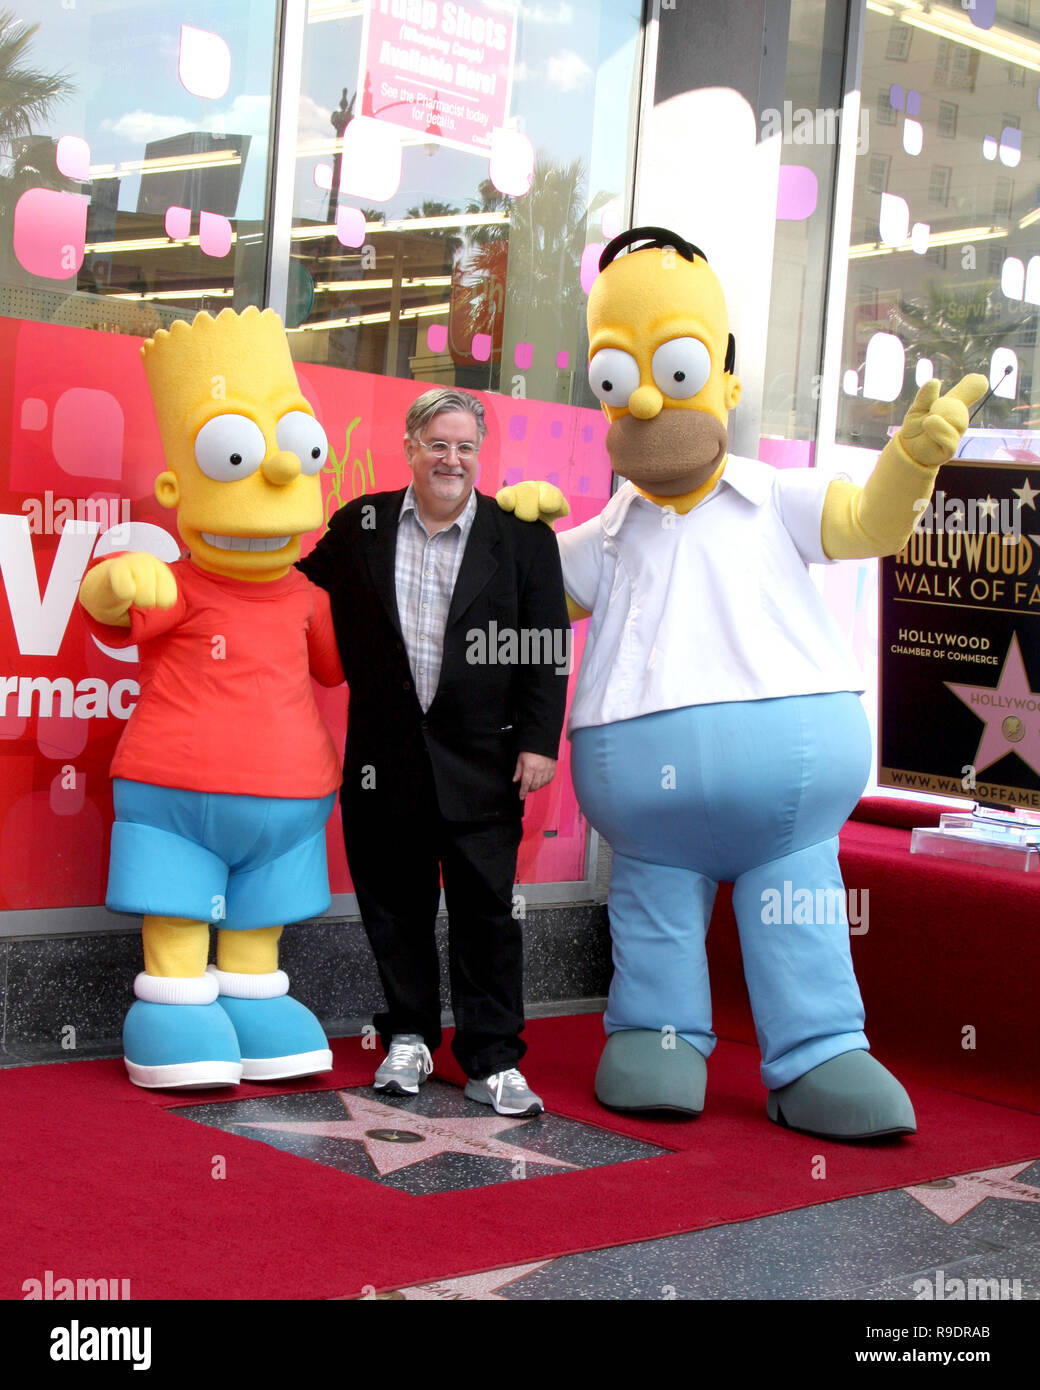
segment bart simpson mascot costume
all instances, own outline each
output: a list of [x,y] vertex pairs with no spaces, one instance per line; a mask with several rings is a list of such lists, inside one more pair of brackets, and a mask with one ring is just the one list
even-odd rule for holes
[[[723,292],[701,252],[664,228],[638,228],[607,245],[588,301],[589,381],[610,423],[606,441],[613,469],[625,481],[599,516],[558,537],[571,615],[592,617],[570,720],[575,785],[583,812],[614,848],[609,906],[615,967],[605,1020],[608,1037],[595,1082],[600,1103],[617,1110],[671,1109],[695,1116],[703,1109],[707,1060],[713,1048],[705,937],[719,880],[731,880],[748,990],[761,1052],[769,1118],[784,1126],[839,1140],[915,1132],[915,1113],[902,1085],[870,1055],[851,957],[836,839],[869,774],[871,751],[858,671],[807,570],[810,563],[896,553],[913,530],[916,500],[930,496],[938,467],[953,456],[986,378],[970,375],[943,397],[937,380],[925,384],[863,489],[809,469],[784,471],[728,454],[727,415],[740,396]],[[529,484],[535,498],[499,497],[526,514],[546,510],[545,485]],[[840,903],[839,911],[781,914],[783,902]],[[616,257],[636,240],[651,243]]]
[[[143,914],[144,972],[138,975],[122,1038],[130,1080],[142,1087],[206,1087],[299,1076],[331,1069],[331,1053],[318,1019],[288,993],[288,978],[278,967],[278,941],[284,922],[315,915],[330,905],[323,830],[340,781],[339,758],[314,702],[310,674],[327,686],[343,681],[326,595],[293,569],[303,535],[323,524],[319,473],[328,451],[325,435],[299,388],[281,321],[273,312],[253,308],[176,323],[144,344],[142,353],[168,467],[154,483],[157,499],[175,512],[188,555],[169,566],[146,552],[105,558],[87,573],[79,593],[94,632],[110,646],[140,644],[141,696],[121,738],[112,766],[115,811],[106,905],[117,911]],[[218,927],[217,965],[207,967],[211,923]]]

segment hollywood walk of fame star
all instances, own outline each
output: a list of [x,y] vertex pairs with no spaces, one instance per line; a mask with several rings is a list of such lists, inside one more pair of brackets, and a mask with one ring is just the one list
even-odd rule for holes
[[955,1224],[987,1198],[1001,1198],[1007,1200],[1040,1203],[1040,1187],[1013,1181],[1017,1174],[1033,1165],[1031,1161],[959,1176],[948,1180],[941,1186],[922,1185],[904,1188],[905,1192],[931,1211],[947,1224]]
[[[945,682],[947,688],[971,710],[985,725],[972,763],[979,772],[1012,752],[1040,775],[1040,695],[1031,691],[1016,633],[1013,634],[997,686],[991,687]],[[1015,740],[1009,739],[1002,726],[1012,714],[1021,720],[1021,726],[1014,724]]]
[[576,1165],[500,1140],[489,1133],[489,1127],[501,1134],[520,1125],[531,1123],[530,1119],[476,1118],[435,1118],[402,1111],[398,1108],[348,1092],[336,1092],[346,1111],[347,1119],[311,1121],[261,1121],[239,1122],[235,1127],[262,1129],[280,1133],[305,1135],[362,1142],[380,1177],[443,1153],[450,1152],[517,1162],[572,1168]]
[[[508,1301],[498,1290],[519,1280],[553,1262],[551,1259],[533,1263],[513,1266],[456,1278],[440,1280],[421,1285],[407,1287],[397,1291],[408,1301]],[[364,1298],[371,1299],[379,1296],[367,1293]]]

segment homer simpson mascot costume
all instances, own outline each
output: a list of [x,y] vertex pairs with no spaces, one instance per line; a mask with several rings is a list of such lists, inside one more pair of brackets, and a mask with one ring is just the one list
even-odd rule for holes
[[[953,456],[986,379],[973,374],[942,397],[938,381],[926,382],[863,489],[810,469],[782,470],[728,454],[727,415],[741,396],[723,293],[702,252],[663,228],[637,228],[614,239],[604,250],[588,302],[589,380],[610,424],[606,441],[613,469],[624,481],[600,515],[558,537],[571,615],[591,618],[570,719],[574,782],[583,812],[614,849],[609,907],[615,968],[605,1019],[608,1038],[594,1083],[600,1103],[617,1110],[670,1109],[696,1116],[703,1109],[707,1059],[714,1048],[705,937],[719,880],[730,881],[771,1121],[818,1136],[847,1140],[915,1132],[915,1114],[903,1086],[870,1054],[851,957],[836,837],[870,775],[871,750],[858,669],[809,574],[808,564],[895,553],[903,546],[940,465]],[[782,921],[776,904],[807,901],[841,904],[823,920]],[[530,493],[499,495],[524,515],[546,510],[545,484],[529,484]]]
[[[143,914],[144,971],[138,975],[122,1037],[130,1080],[142,1087],[206,1087],[301,1076],[331,1069],[331,1053],[318,1019],[288,993],[288,977],[277,967],[281,924],[320,913],[330,904],[323,832],[340,780],[338,756],[314,702],[310,674],[327,686],[343,681],[326,595],[293,569],[303,535],[323,524],[319,471],[327,454],[326,437],[299,388],[282,324],[274,312],[251,308],[176,322],[141,348],[167,465],[154,484],[159,503],[174,510],[187,555],[169,566],[148,553],[124,553],[101,561],[86,574],[79,594],[94,633],[109,646],[140,645],[141,695],[117,747],[112,767],[115,812],[106,903],[112,910]],[[216,965],[207,967],[211,923],[218,927]]]

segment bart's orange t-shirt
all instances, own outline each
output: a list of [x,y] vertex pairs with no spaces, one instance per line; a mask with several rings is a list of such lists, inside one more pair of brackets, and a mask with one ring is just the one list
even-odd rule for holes
[[169,610],[130,608],[130,629],[98,623],[84,612],[90,630],[106,645],[120,648],[139,643],[141,695],[117,747],[110,770],[112,776],[186,790],[287,798],[320,798],[337,789],[341,781],[340,760],[314,699],[310,675],[327,687],[343,682],[327,593],[294,569],[281,579],[260,583],[214,576],[184,558],[170,565],[178,586],[178,601]]

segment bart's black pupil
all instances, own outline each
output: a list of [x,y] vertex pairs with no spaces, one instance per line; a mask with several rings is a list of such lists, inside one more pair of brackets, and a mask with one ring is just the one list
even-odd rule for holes
[[613,391],[613,383],[609,379],[603,381],[603,389],[608,392]]
[[237,453],[233,453],[230,457],[230,462],[234,465],[238,465],[242,462],[242,458],[241,454]]
[[311,457],[315,459],[319,457],[321,452],[320,447],[316,446],[311,449]]
[[685,380],[686,375],[684,371],[678,370],[673,374],[673,379],[677,382],[681,382]]

